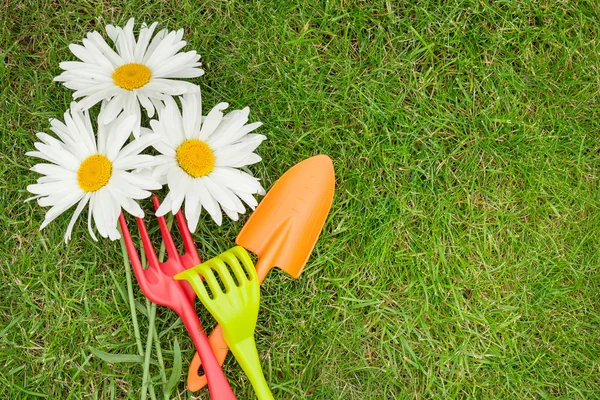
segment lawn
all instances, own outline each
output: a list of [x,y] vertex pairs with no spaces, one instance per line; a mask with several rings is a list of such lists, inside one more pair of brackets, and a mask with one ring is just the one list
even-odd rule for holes
[[[39,176],[28,170],[36,161],[23,155],[34,146],[36,131],[48,131],[48,118],[60,117],[71,101],[71,91],[52,81],[60,61],[74,59],[67,46],[109,23],[123,24],[131,17],[172,29],[184,28],[188,47],[201,53],[206,75],[193,80],[202,90],[205,111],[224,100],[234,108],[251,107],[250,121],[263,121],[260,132],[269,138],[257,149],[264,161],[252,169],[269,188],[284,171],[303,159],[323,152],[334,160],[337,192],[326,225],[301,278],[295,281],[277,269],[265,280],[256,336],[264,372],[277,399],[540,398],[600,398],[600,100],[600,5],[595,1],[420,1],[413,5],[398,1],[202,1],[132,1],[0,0],[0,398],[99,399],[139,398],[143,371],[140,363],[109,363],[92,354],[92,348],[114,354],[138,354],[125,292],[126,278],[119,242],[93,241],[80,220],[68,245],[62,241],[69,219],[66,215],[39,232],[45,209],[30,201],[25,187]],[[173,311],[158,307],[157,325],[167,377],[172,372],[175,338],[181,346],[184,370],[172,399],[209,399],[207,389],[192,395],[185,387],[185,372],[195,349]],[[232,246],[245,219],[217,226],[204,212],[195,239],[204,260]],[[240,400],[253,398],[251,386],[231,355],[223,368]],[[148,328],[145,299],[135,286],[142,339]],[[162,393],[159,367],[150,368],[157,394]],[[199,304],[198,310],[209,331],[214,324]]]

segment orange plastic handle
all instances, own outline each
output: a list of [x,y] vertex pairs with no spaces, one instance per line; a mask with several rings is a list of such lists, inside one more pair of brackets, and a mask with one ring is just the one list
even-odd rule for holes
[[[219,324],[217,325],[210,335],[208,339],[212,350],[218,363],[222,366],[228,353],[228,347],[222,335],[222,330]],[[201,389],[207,385],[207,380],[205,375],[200,375],[198,371],[201,365],[201,361],[198,352],[196,352],[190,365],[188,372],[188,389],[194,392]]]
[[[209,336],[209,343],[214,354],[220,366],[222,366],[229,351],[228,347],[223,337],[220,325],[217,325]],[[188,372],[188,389],[194,392],[201,389],[207,385],[207,380],[205,375],[200,375],[198,371],[201,366],[201,361],[198,353],[196,352],[190,364]],[[272,267],[268,265],[270,260],[264,260],[264,259],[257,262],[256,266],[259,282],[262,283]]]

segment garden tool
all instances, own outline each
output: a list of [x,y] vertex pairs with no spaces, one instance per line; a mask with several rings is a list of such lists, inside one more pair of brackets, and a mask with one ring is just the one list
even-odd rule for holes
[[[179,254],[169,231],[164,217],[158,217],[161,232],[168,255],[168,260],[164,262],[159,262],[142,218],[136,218],[138,227],[148,261],[148,268],[144,270],[139,258],[123,215],[121,214],[119,220],[128,255],[138,283],[142,291],[147,298],[156,304],[170,308],[178,314],[185,326],[196,347],[205,370],[211,399],[220,399],[233,400],[235,396],[220,367],[212,351],[207,337],[202,327],[195,310],[194,304],[195,292],[187,282],[173,279],[174,275],[188,268],[199,264],[200,260],[192,238],[181,210],[176,216],[186,252],[182,255]],[[155,195],[152,199],[156,210],[160,205]]]
[[[260,296],[260,291],[257,273],[250,257],[244,248],[237,246],[204,263],[175,275],[175,279],[185,279],[190,283],[202,303],[219,323],[222,328],[223,337],[249,379],[259,400],[274,400],[273,396],[263,375],[254,338],[254,333],[258,315]],[[215,275],[219,277],[224,286],[225,290],[223,291]],[[236,283],[226,265],[232,269],[236,279]],[[210,296],[205,285],[210,288]]]
[[[262,200],[238,235],[235,243],[258,255],[258,261],[256,267],[259,282],[262,282],[272,267],[278,267],[295,278],[299,277],[315,245],[330,209],[333,199],[335,181],[333,163],[327,155],[318,155],[298,163],[282,175]],[[200,359],[196,353],[191,363],[188,373],[188,390],[196,391],[207,385],[205,376],[199,375]],[[228,351],[221,333],[221,329],[218,325],[208,338],[218,361],[222,366]]]

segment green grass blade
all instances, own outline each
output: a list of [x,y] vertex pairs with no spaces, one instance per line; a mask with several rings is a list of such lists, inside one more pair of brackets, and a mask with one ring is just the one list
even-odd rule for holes
[[170,376],[167,382],[164,387],[164,392],[165,396],[170,398],[170,395],[175,388],[178,384],[180,380],[182,371],[182,358],[180,349],[178,341],[175,336],[173,344],[173,368]]

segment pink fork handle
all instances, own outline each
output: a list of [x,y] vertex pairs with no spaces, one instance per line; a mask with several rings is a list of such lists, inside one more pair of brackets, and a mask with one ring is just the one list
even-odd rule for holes
[[208,338],[202,327],[200,322],[194,309],[188,306],[184,307],[180,316],[199,354],[206,376],[211,399],[227,399],[231,399],[235,400],[236,398],[209,344]]

